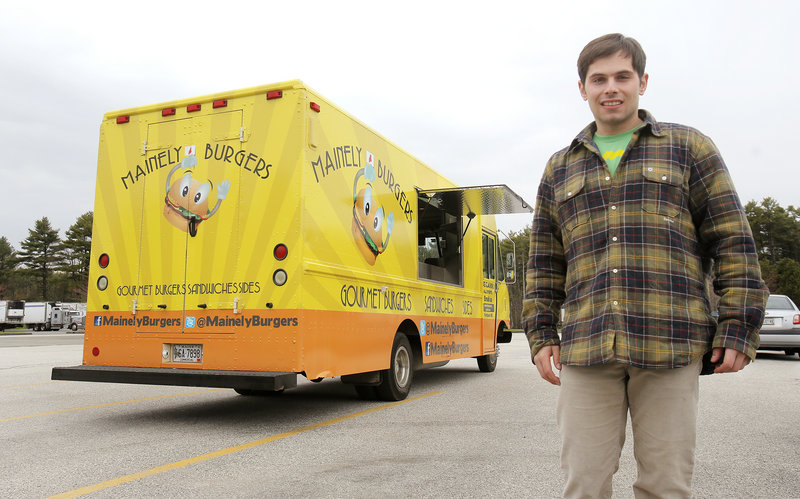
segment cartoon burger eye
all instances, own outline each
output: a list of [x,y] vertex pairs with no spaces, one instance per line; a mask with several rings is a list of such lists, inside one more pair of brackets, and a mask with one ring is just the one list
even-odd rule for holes
[[205,201],[208,197],[211,189],[211,185],[209,183],[205,183],[199,186],[194,196],[194,204],[200,204]]
[[382,226],[383,214],[384,213],[382,208],[380,208],[376,213],[373,219],[373,228],[375,232],[379,232]]
[[186,197],[188,196],[192,178],[190,173],[186,173],[182,178],[179,187],[179,193],[181,197]]
[[363,199],[363,209],[365,216],[369,216],[371,210],[372,200],[372,188],[368,185],[365,189]]

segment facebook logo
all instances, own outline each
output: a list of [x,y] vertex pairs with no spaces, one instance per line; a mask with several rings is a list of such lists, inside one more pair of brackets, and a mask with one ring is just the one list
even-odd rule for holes
[[94,317],[94,326],[100,326],[102,321],[101,315],[100,317],[99,315]]
[[431,344],[430,342],[426,342],[426,356],[430,356],[431,354]]

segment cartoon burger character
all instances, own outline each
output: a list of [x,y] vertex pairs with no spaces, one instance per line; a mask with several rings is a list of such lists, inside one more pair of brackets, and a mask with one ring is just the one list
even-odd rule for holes
[[[197,234],[197,229],[200,222],[208,219],[216,213],[230,188],[230,181],[226,179],[217,187],[217,201],[214,207],[209,211],[208,207],[210,194],[213,187],[210,181],[203,183],[192,177],[191,168],[197,164],[196,155],[189,155],[171,170],[166,181],[166,192],[164,214],[165,218],[174,226],[188,233],[193,237]],[[186,171],[183,176],[170,185],[172,176],[179,167]]]
[[[383,208],[378,204],[377,199],[374,195],[372,184],[375,180],[375,170],[371,163],[364,168],[358,171],[354,180],[353,193],[354,197],[352,231],[356,245],[368,263],[374,265],[378,256],[386,250],[392,232],[394,220],[394,216],[391,212],[385,218]],[[362,188],[358,189],[359,181],[362,176],[366,178],[367,182]],[[383,236],[385,219],[386,233],[385,240]]]

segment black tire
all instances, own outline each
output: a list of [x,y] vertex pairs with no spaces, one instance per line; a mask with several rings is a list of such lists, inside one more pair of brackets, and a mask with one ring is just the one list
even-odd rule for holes
[[413,353],[409,342],[406,336],[402,332],[397,332],[394,340],[390,360],[390,368],[381,372],[381,381],[375,388],[378,396],[381,400],[390,401],[396,401],[403,400],[408,396],[413,379]]
[[76,332],[78,328],[77,324],[75,323],[74,323],[70,325],[70,327],[71,331]]
[[478,367],[481,372],[494,372],[497,364],[497,352],[495,353],[477,357],[477,361]]

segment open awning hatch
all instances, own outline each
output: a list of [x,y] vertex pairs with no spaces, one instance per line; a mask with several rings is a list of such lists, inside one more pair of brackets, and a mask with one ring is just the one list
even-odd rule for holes
[[527,213],[532,213],[533,209],[528,203],[506,185],[500,184],[498,185],[459,187],[439,189],[419,190],[419,196],[428,198],[429,204],[434,205],[452,215],[459,216],[472,214],[491,215]]

